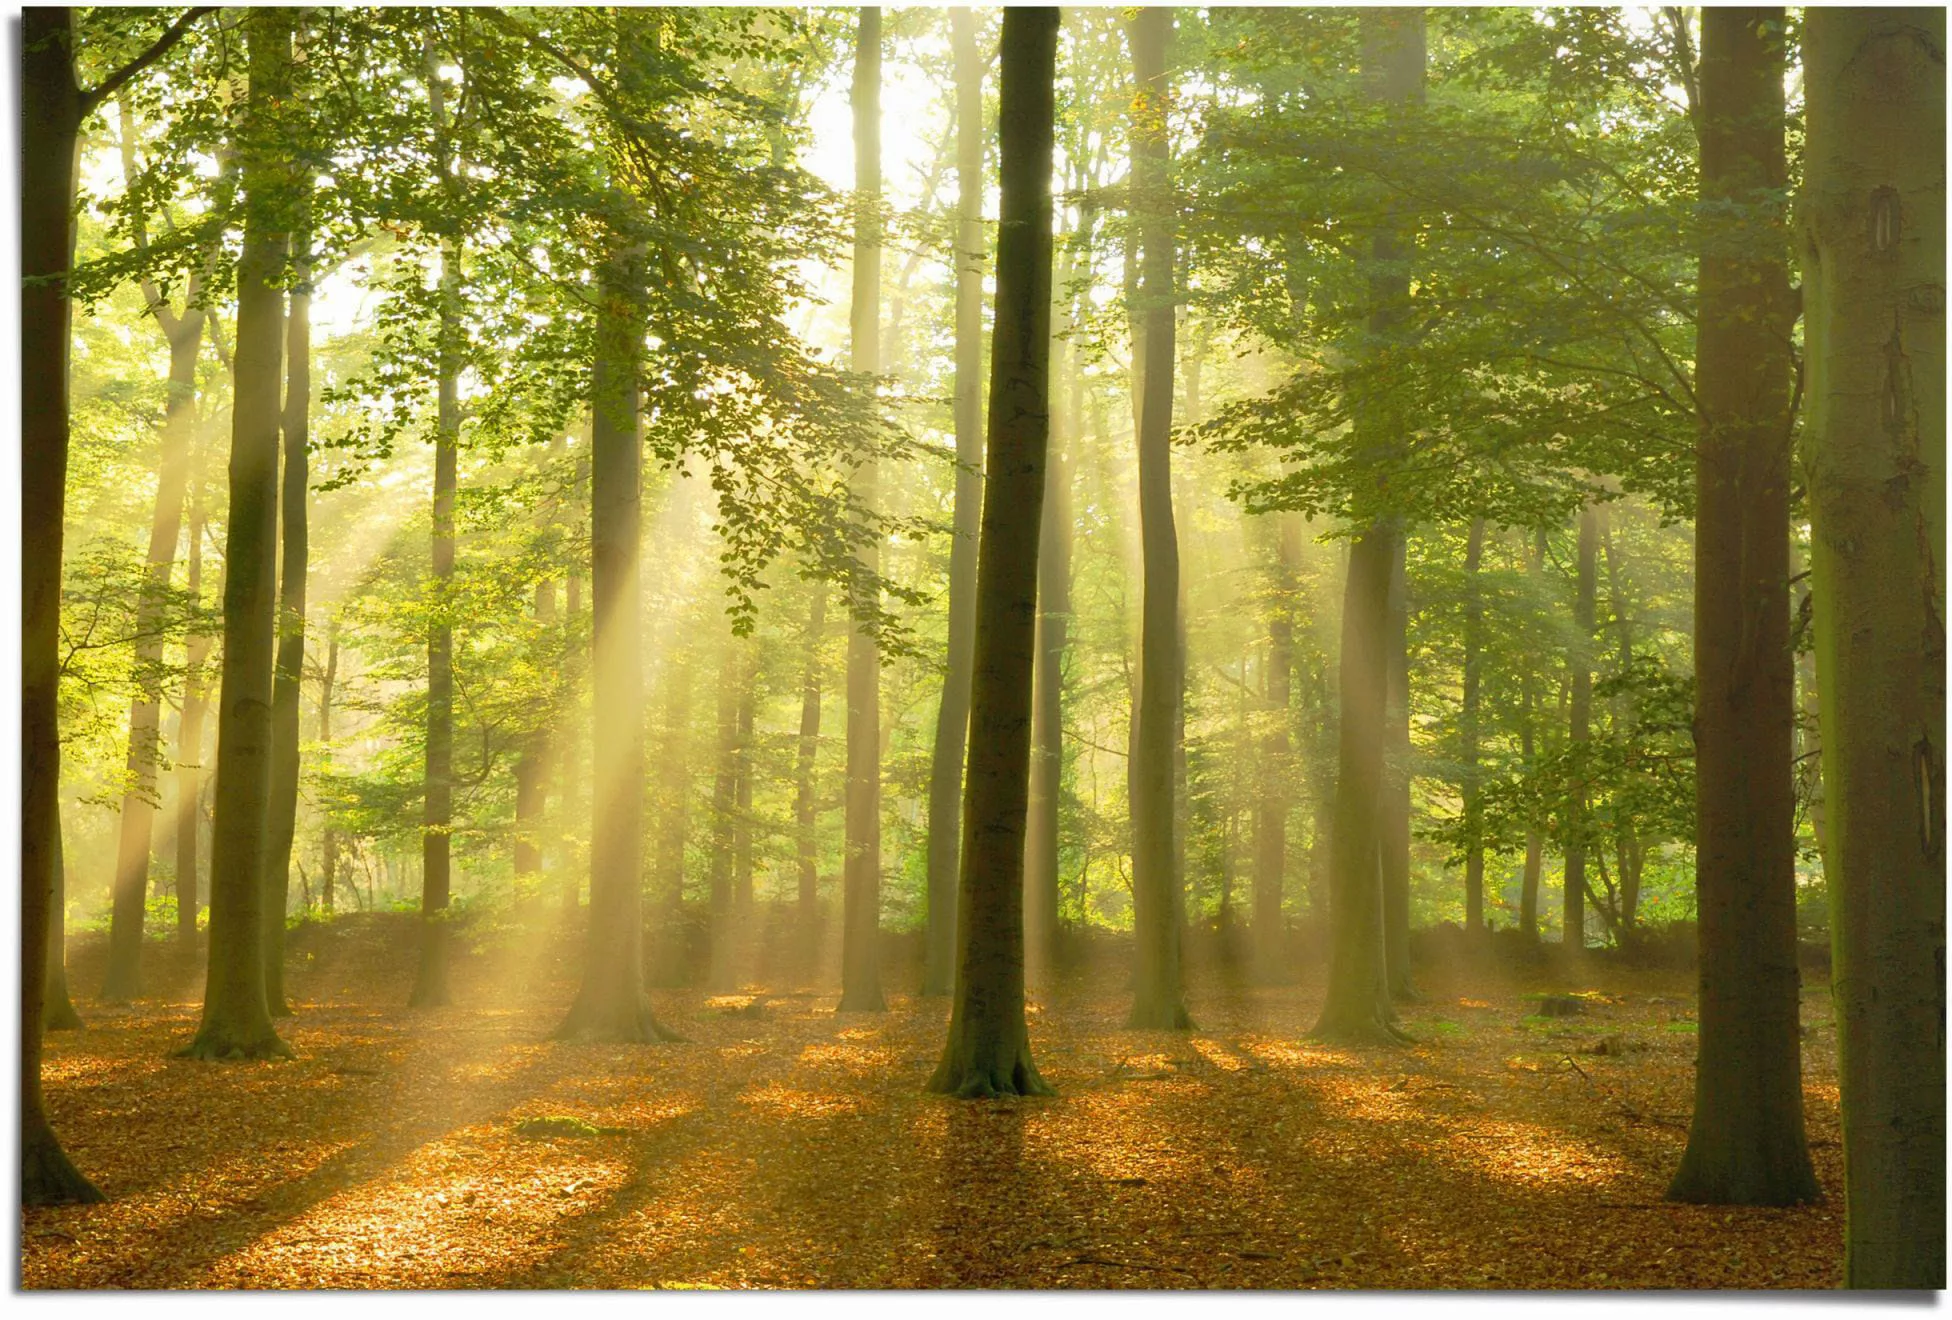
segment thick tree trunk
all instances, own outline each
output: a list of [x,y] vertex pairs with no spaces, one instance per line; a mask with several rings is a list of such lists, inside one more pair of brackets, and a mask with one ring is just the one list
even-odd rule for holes
[[983,60],[978,52],[974,11],[961,7],[949,10],[956,85],[956,151],[958,182],[956,261],[954,421],[957,465],[949,572],[947,671],[937,716],[928,801],[927,914],[923,995],[945,995],[953,989],[955,888],[959,857],[961,779],[968,721],[975,605],[976,543],[982,493],[981,327],[984,248],[982,221],[984,127],[982,97]]
[[293,10],[253,9],[246,19],[250,77],[249,119],[239,149],[246,212],[242,252],[237,267],[237,316],[225,571],[224,614],[206,990],[200,1029],[182,1054],[199,1059],[282,1057],[291,1053],[273,1027],[266,1000],[261,947],[271,780],[271,709],[276,621],[275,568],[284,317],[282,281],[291,213],[292,178],[281,137],[272,127],[291,94]]
[[1462,767],[1462,800],[1467,835],[1465,875],[1465,930],[1473,939],[1484,934],[1484,850],[1479,838],[1481,823],[1479,772],[1479,714],[1483,611],[1479,580],[1485,529],[1484,518],[1473,518],[1468,534],[1464,569],[1466,574],[1463,647],[1462,696],[1460,719],[1460,763]]
[[818,854],[816,774],[821,718],[822,679],[821,648],[825,627],[826,583],[815,584],[805,640],[801,714],[796,750],[795,819],[798,911],[796,921],[801,946],[802,974],[812,975],[817,957],[819,921],[818,902]]
[[1386,630],[1385,775],[1380,848],[1385,920],[1385,952],[1391,996],[1398,1001],[1414,1001],[1420,998],[1414,986],[1409,959],[1409,942],[1411,786],[1408,699],[1407,637],[1408,633],[1407,538],[1400,525],[1394,533]]
[[1300,536],[1295,514],[1276,514],[1274,572],[1267,617],[1267,654],[1264,698],[1266,725],[1261,748],[1258,798],[1254,810],[1253,936],[1255,977],[1266,984],[1286,980],[1293,972],[1284,961],[1285,927],[1283,913],[1287,855],[1286,823],[1291,777],[1289,725],[1294,654],[1294,626],[1298,604],[1296,580],[1300,559]]
[[1812,585],[1828,833],[1825,863],[1830,892],[1847,1209],[1846,1281],[1851,1288],[1945,1288],[1945,674],[1944,10],[1811,8],[1805,15],[1806,146],[1803,275],[1810,410],[1805,461],[1812,512]]
[[[865,624],[856,619],[850,633],[847,660],[847,765],[843,899],[842,995],[837,1011],[884,1011],[879,970],[880,844],[880,734],[878,646]],[[856,184],[850,341],[852,370],[868,374],[879,373],[880,231],[881,168],[880,139],[881,9],[865,6],[860,12],[852,91]],[[872,459],[855,475],[855,496],[871,511],[878,496],[876,463]],[[879,577],[879,541],[863,555],[863,570]]]
[[1181,927],[1174,777],[1175,737],[1183,694],[1178,620],[1180,567],[1172,504],[1170,459],[1175,343],[1174,290],[1175,236],[1166,117],[1172,89],[1165,65],[1174,22],[1171,8],[1151,7],[1139,10],[1128,28],[1136,85],[1131,133],[1134,207],[1142,237],[1140,319],[1144,327],[1142,380],[1137,438],[1143,577],[1140,673],[1134,718],[1131,816],[1133,829],[1133,902],[1136,954],[1134,1004],[1126,1024],[1134,1029],[1190,1029],[1181,983]]
[[1788,576],[1793,303],[1781,195],[1786,185],[1784,9],[1703,9],[1700,69],[1701,201],[1722,219],[1703,234],[1700,256],[1695,391],[1700,411],[1695,532],[1696,821],[1699,988],[1695,1099],[1689,1139],[1667,1197],[1695,1203],[1785,1205],[1819,1196],[1805,1138],[1798,1020],[1792,743],[1794,710]]
[[1035,655],[1038,546],[1048,441],[1054,79],[1059,10],[1009,7],[1002,18],[999,122],[1001,201],[986,468],[979,557],[970,740],[963,806],[957,972],[948,1040],[928,1090],[968,1098],[1051,1093],[1032,1060],[1025,1013],[1022,889]]
[[282,576],[278,616],[278,639],[273,690],[271,796],[265,883],[263,951],[267,1006],[274,1017],[291,1014],[284,986],[284,939],[299,782],[299,711],[304,658],[308,533],[307,512],[310,332],[307,252],[310,236],[302,231],[293,237],[296,282],[290,293],[287,333],[286,388],[283,419],[284,457],[281,498]]
[[[1589,650],[1594,628],[1598,515],[1590,503],[1581,509],[1578,520],[1576,581],[1574,610],[1575,640],[1568,657],[1570,676],[1569,735],[1575,750],[1583,753],[1590,740],[1592,677]],[[1583,768],[1577,771],[1566,809],[1567,837],[1563,850],[1562,949],[1576,958],[1585,950],[1586,842],[1583,836],[1587,803]]]
[[[592,394],[591,486],[593,649],[592,736],[593,774],[589,920],[583,982],[576,1000],[556,1033],[559,1038],[634,1042],[678,1039],[655,1018],[645,987],[642,905],[642,850],[645,767],[639,575],[641,536],[641,363],[646,329],[641,293],[646,275],[645,249],[613,231],[612,248],[600,267]],[[643,58],[648,28],[642,10],[621,10],[616,21],[624,62]],[[629,200],[613,195],[604,204],[622,211]]]

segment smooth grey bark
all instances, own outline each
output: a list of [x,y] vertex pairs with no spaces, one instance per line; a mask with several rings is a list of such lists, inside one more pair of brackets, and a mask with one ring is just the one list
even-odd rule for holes
[[1125,1023],[1130,1028],[1184,1030],[1193,1026],[1184,1004],[1180,961],[1181,927],[1174,771],[1176,735],[1183,696],[1182,651],[1179,631],[1180,565],[1172,504],[1170,458],[1175,344],[1175,241],[1166,117],[1172,92],[1166,63],[1174,21],[1171,8],[1149,7],[1139,10],[1127,27],[1136,83],[1131,131],[1133,195],[1141,238],[1139,306],[1144,342],[1135,346],[1134,361],[1142,358],[1137,439],[1143,578],[1139,689],[1134,705],[1131,782],[1133,901],[1136,955],[1133,1007]]
[[[849,635],[846,683],[846,780],[843,903],[842,995],[836,1011],[885,1011],[879,968],[880,848],[880,761],[879,648],[865,623],[855,619]],[[871,376],[880,370],[879,324],[881,244],[879,205],[881,200],[880,122],[881,12],[878,6],[861,8],[851,93],[855,154],[856,186],[850,336],[851,369]],[[878,466],[872,458],[855,473],[854,494],[871,511],[878,500]],[[879,541],[864,556],[863,570],[878,577],[880,565]]]
[[983,63],[977,48],[974,11],[957,6],[949,12],[956,93],[956,162],[958,182],[956,250],[954,423],[957,465],[949,571],[947,668],[937,716],[928,802],[927,914],[923,995],[944,995],[953,989],[955,885],[959,863],[961,778],[968,722],[975,607],[976,546],[982,494],[981,332],[984,247],[982,220],[984,130],[982,100]]
[[276,538],[284,324],[283,280],[295,182],[279,120],[291,97],[293,11],[269,8],[251,10],[245,21],[249,66],[249,92],[238,153],[246,212],[237,276],[237,309],[224,601],[224,639],[219,700],[207,974],[201,1026],[181,1055],[201,1059],[289,1057],[291,1051],[273,1027],[264,989],[262,934],[271,780],[271,704],[274,662]]
[[947,1041],[928,1090],[966,1098],[1051,1094],[1032,1059],[1025,1012],[1022,890],[1035,657],[1038,544],[1048,439],[1054,77],[1059,10],[1009,7],[1002,18],[999,125],[1001,201],[984,498],[979,554],[971,731],[964,791],[956,982]]
[[1945,339],[1945,10],[1810,8],[1804,12],[1804,57],[1807,116],[1802,224],[1808,415],[1803,459],[1811,505],[1813,619],[1827,807],[1825,861],[1830,900],[1846,1196],[1846,1285],[1855,1288],[1945,1288]]

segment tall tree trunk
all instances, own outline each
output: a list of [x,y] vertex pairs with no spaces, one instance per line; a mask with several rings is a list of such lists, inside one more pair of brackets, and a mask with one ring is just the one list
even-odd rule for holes
[[[593,653],[593,773],[589,931],[582,988],[557,1034],[560,1038],[619,1041],[658,1041],[678,1038],[657,1021],[645,989],[642,905],[642,828],[645,766],[640,635],[641,456],[640,380],[646,327],[641,295],[646,275],[645,248],[613,229],[610,250],[600,268],[591,409],[593,415],[591,457]],[[649,33],[643,10],[621,10],[617,18],[620,58],[626,65],[644,59]],[[604,205],[622,211],[629,201],[612,194]]]
[[1260,789],[1254,812],[1253,933],[1256,978],[1266,984],[1286,979],[1292,970],[1284,965],[1285,928],[1283,910],[1287,855],[1286,825],[1291,777],[1289,728],[1294,654],[1294,626],[1297,610],[1296,577],[1300,561],[1299,527],[1293,514],[1276,514],[1274,571],[1267,623],[1267,655],[1264,699],[1267,723],[1263,739],[1259,772]]
[[[330,755],[332,705],[337,676],[339,649],[339,623],[336,614],[328,619],[326,637],[327,655],[321,685],[319,703],[319,740],[326,757]],[[333,916],[339,852],[339,839],[328,812],[322,812],[322,873],[321,906],[326,918]]]
[[1805,461],[1812,507],[1812,587],[1828,831],[1825,861],[1830,894],[1846,1185],[1846,1281],[1851,1288],[1945,1288],[1945,674],[1944,10],[1811,8],[1804,28],[1807,113],[1804,285],[1810,413]]
[[976,542],[982,494],[981,330],[984,247],[982,220],[984,127],[982,97],[983,62],[977,48],[975,15],[959,6],[949,13],[955,73],[958,194],[956,252],[954,421],[957,465],[949,575],[947,670],[937,716],[929,789],[927,923],[922,994],[945,995],[953,989],[955,886],[959,857],[961,779],[968,721],[975,605]]
[[963,1097],[1051,1094],[1032,1061],[1025,1011],[1022,876],[1028,795],[1039,537],[1048,440],[1054,81],[1059,12],[1056,8],[1007,8],[1002,23],[999,120],[1001,201],[984,496],[979,554],[970,740],[963,806],[957,971],[948,1038],[928,1090]]
[[[122,801],[107,964],[101,998],[122,1003],[141,994],[140,959],[161,747],[159,717],[161,698],[165,605],[181,529],[194,425],[195,377],[202,340],[203,311],[192,309],[164,323],[170,356],[155,508],[150,531],[146,575],[138,598],[136,616],[135,668],[138,690],[131,704],[126,770],[129,782]],[[168,310],[158,305],[159,321]]]
[[[1331,957],[1327,997],[1314,1034],[1325,1039],[1391,1041],[1400,1039],[1391,1002],[1391,971],[1386,931],[1388,838],[1394,799],[1387,771],[1392,652],[1392,584],[1403,549],[1404,523],[1391,509],[1386,477],[1377,493],[1379,512],[1351,545],[1345,587],[1339,668],[1341,701],[1334,816],[1331,831]],[[1422,9],[1371,9],[1362,12],[1362,62],[1368,97],[1385,106],[1422,105],[1426,50]],[[1383,346],[1396,337],[1411,291],[1402,265],[1405,243],[1395,224],[1386,224],[1373,240],[1368,331]],[[1355,406],[1357,446],[1387,464],[1400,451],[1403,421],[1379,401],[1364,399]],[[1405,849],[1402,896],[1403,922],[1407,930],[1407,853]]]
[[687,983],[687,953],[684,916],[684,894],[690,786],[690,711],[693,655],[687,650],[671,655],[664,681],[663,723],[656,802],[658,814],[653,899],[658,924],[649,982],[657,987],[674,988]]
[[[177,791],[175,836],[176,936],[183,947],[190,947],[196,939],[199,908],[199,844],[203,774],[203,749],[207,694],[206,666],[211,644],[209,633],[194,625],[186,640],[186,656],[175,762]],[[203,499],[203,478],[200,456],[195,462],[189,486],[186,593],[199,610],[203,607],[202,554],[206,514]]]
[[282,281],[291,216],[292,173],[278,120],[291,95],[293,10],[254,9],[245,17],[251,86],[239,153],[246,212],[242,252],[238,262],[233,412],[225,566],[224,620],[211,874],[209,949],[202,1023],[184,1056],[205,1059],[290,1056],[272,1023],[266,1000],[261,947],[271,780],[271,710],[276,622],[275,572],[284,316]]
[[[878,645],[865,623],[857,618],[850,633],[847,660],[847,766],[843,900],[842,996],[837,1011],[884,1011],[879,970],[880,844],[880,734]],[[854,134],[856,185],[850,340],[852,370],[867,374],[879,373],[880,229],[881,176],[880,145],[881,12],[878,6],[861,8],[851,95]],[[855,475],[854,490],[861,504],[873,512],[878,492],[877,464],[871,458]],[[863,555],[862,572],[879,578],[879,541]]]
[[735,989],[738,981],[735,957],[739,917],[734,871],[738,844],[737,804],[740,750],[739,741],[744,655],[737,638],[725,642],[716,682],[718,743],[712,805],[710,888],[710,957],[707,987],[716,994]]
[[1464,568],[1466,576],[1463,644],[1462,701],[1460,720],[1460,763],[1462,767],[1462,796],[1466,833],[1465,900],[1465,930],[1474,939],[1484,933],[1484,850],[1480,840],[1481,820],[1479,773],[1479,716],[1483,610],[1479,578],[1485,529],[1484,518],[1473,518],[1468,533]]
[[1794,708],[1788,576],[1793,303],[1785,228],[1785,10],[1704,8],[1700,66],[1701,201],[1710,214],[1727,217],[1704,232],[1700,253],[1695,386],[1699,409],[1694,618],[1699,1031],[1694,1108],[1687,1145],[1667,1196],[1695,1203],[1785,1205],[1819,1197],[1805,1137],[1798,1016],[1792,743]]
[[[1574,610],[1575,640],[1568,657],[1570,676],[1569,733],[1576,754],[1583,757],[1589,744],[1592,677],[1589,650],[1595,621],[1598,515],[1594,505],[1586,504],[1578,514],[1577,569]],[[1585,841],[1587,798],[1585,761],[1579,761],[1566,810],[1568,830],[1563,850],[1562,947],[1567,954],[1580,957],[1585,949],[1586,845]]]
[[[460,337],[460,243],[452,239],[443,243],[431,549],[433,617],[428,638],[427,722],[425,736],[420,957],[410,1007],[437,1007],[450,1003],[448,968],[453,808],[453,638],[450,590],[455,560],[455,507],[458,484],[458,448],[461,419],[458,390],[462,361]],[[435,118],[439,121],[442,79],[428,79]]]
[[65,848],[58,828],[55,843],[56,857],[48,913],[45,996],[42,1021],[44,1031],[79,1030],[86,1025],[72,1002],[65,961],[66,935]]
[[[518,906],[531,913],[539,895],[543,862],[543,840],[546,822],[554,722],[550,720],[528,734],[515,768],[516,794],[513,858]],[[532,610],[539,629],[553,631],[557,622],[556,583],[547,578],[535,585]]]
[[1385,955],[1392,998],[1402,1001],[1418,1000],[1410,968],[1409,941],[1411,788],[1407,648],[1408,625],[1407,538],[1400,525],[1394,534],[1386,630],[1385,784],[1382,808],[1381,861],[1385,919]]
[[1174,21],[1170,7],[1141,8],[1128,27],[1136,86],[1131,134],[1134,207],[1142,237],[1140,307],[1144,329],[1141,398],[1137,438],[1142,552],[1144,571],[1139,692],[1134,707],[1132,788],[1134,928],[1137,957],[1133,1008],[1126,1022],[1131,1028],[1179,1030],[1192,1026],[1183,999],[1180,961],[1181,925],[1174,783],[1175,736],[1183,693],[1178,622],[1180,564],[1172,508],[1170,457],[1174,367],[1175,232],[1166,119],[1172,91],[1165,63]]
[[[1082,377],[1072,360],[1064,376],[1070,387],[1063,413],[1053,409],[1047,459],[1044,504],[1041,517],[1032,742],[1025,862],[1025,916],[1027,973],[1035,983],[1046,981],[1054,971],[1059,920],[1060,824],[1063,772],[1064,657],[1068,646],[1072,539],[1071,466],[1064,449],[1080,437],[1082,416]],[[1068,300],[1074,259],[1068,250],[1055,271],[1053,320],[1060,324],[1052,349],[1053,361],[1069,351],[1076,317]],[[1088,219],[1080,219],[1080,239],[1088,229]]]
[[816,773],[821,717],[822,677],[821,648],[825,626],[827,584],[815,583],[805,640],[801,714],[796,753],[795,806],[798,919],[803,974],[812,975],[818,948],[818,855]]
[[[587,765],[580,708],[581,687],[589,669],[589,654],[579,651],[569,657],[566,708],[560,729],[561,818],[566,828],[577,823],[590,824],[586,809]],[[571,502],[575,527],[587,527],[591,450],[587,444],[578,450],[573,465]],[[583,611],[584,584],[581,554],[572,556],[565,579],[565,615],[573,637],[577,634],[577,621]],[[573,916],[579,908],[582,886],[580,863],[586,859],[565,855],[561,876],[560,908],[565,917]],[[594,420],[590,425],[590,439],[594,437]]]
[[[1521,883],[1520,910],[1520,932],[1526,940],[1536,944],[1539,939],[1539,897],[1543,860],[1543,839],[1536,822],[1528,825]],[[1521,731],[1521,755],[1528,775],[1535,766],[1538,708],[1536,676],[1528,669],[1523,680],[1524,720]],[[1542,577],[1545,548],[1545,530],[1536,529],[1531,541],[1528,556],[1528,570],[1534,581]]]
[[283,418],[284,457],[281,513],[282,557],[276,662],[273,687],[271,795],[265,882],[263,951],[267,1006],[274,1017],[291,1014],[284,985],[284,939],[299,782],[299,711],[304,658],[308,531],[307,514],[310,329],[309,325],[309,235],[303,228],[293,237],[294,283],[290,294],[287,331],[286,388]]

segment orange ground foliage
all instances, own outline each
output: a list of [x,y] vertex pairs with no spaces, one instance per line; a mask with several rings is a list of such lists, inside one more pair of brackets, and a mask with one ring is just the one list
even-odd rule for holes
[[[1691,1099],[1692,977],[1601,969],[1584,977],[1435,968],[1405,1021],[1421,1043],[1403,1050],[1332,1049],[1305,1040],[1322,987],[1253,988],[1204,972],[1189,996],[1202,1031],[1185,1036],[1121,1031],[1122,993],[1062,984],[1032,1010],[1035,1054],[1058,1099],[969,1104],[921,1092],[942,1038],[947,1004],[893,994],[889,1014],[835,1017],[832,995],[776,986],[760,1003],[660,991],[659,1011],[690,1043],[645,1047],[569,1046],[544,1039],[568,999],[570,941],[557,935],[534,957],[486,947],[456,956],[457,1008],[406,1010],[412,955],[405,921],[365,917],[295,941],[291,1064],[209,1064],[168,1059],[196,1024],[196,969],[151,946],[154,980],[178,989],[123,1011],[81,1001],[89,1030],[50,1038],[47,1095],[67,1149],[112,1199],[106,1204],[25,1213],[23,1281],[28,1288],[803,1287],[1473,1288],[1834,1287],[1842,1277],[1834,1039],[1823,986],[1805,988],[1806,1090],[1813,1151],[1829,1203],[1781,1211],[1665,1205],[1660,1192],[1680,1153]],[[1586,1012],[1561,1020],[1530,1016],[1539,990],[1586,992]],[[83,949],[73,967],[79,988],[96,984],[99,954]]]

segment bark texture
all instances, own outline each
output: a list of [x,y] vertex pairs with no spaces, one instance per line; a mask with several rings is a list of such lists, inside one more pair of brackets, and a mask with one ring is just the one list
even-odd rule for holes
[[[1582,751],[1589,742],[1592,687],[1590,647],[1595,621],[1598,511],[1590,504],[1581,509],[1578,518],[1574,614],[1575,636],[1568,658],[1570,693],[1568,707],[1569,735],[1575,749]],[[1567,809],[1567,841],[1563,849],[1562,949],[1576,957],[1584,953],[1587,845],[1584,838],[1586,797],[1582,770],[1576,775]]]
[[[842,995],[837,1011],[885,1011],[879,968],[880,846],[880,734],[878,645],[868,627],[856,619],[850,633],[847,660],[846,784],[843,906]],[[879,210],[881,194],[880,131],[881,12],[878,6],[861,8],[852,87],[856,185],[850,338],[852,370],[875,375],[880,369],[879,321],[881,243]],[[877,499],[878,473],[872,459],[855,475],[855,495],[871,511]],[[879,542],[864,555],[864,570],[879,577]]]
[[977,540],[982,488],[981,328],[984,245],[982,222],[984,124],[982,98],[983,62],[978,51],[974,11],[958,7],[949,12],[956,95],[956,163],[958,183],[956,247],[954,423],[957,465],[949,571],[947,670],[937,715],[928,801],[927,918],[923,995],[945,995],[953,989],[957,871],[959,864],[961,780],[966,742],[973,661]]
[[970,742],[964,793],[956,982],[947,1042],[928,1090],[967,1098],[1051,1094],[1032,1061],[1025,1011],[1022,882],[1031,736],[1039,530],[1049,432],[1048,389],[1054,88],[1058,9],[1009,8],[1004,11],[1001,47],[1000,169],[1001,200],[986,472],[979,555]]
[[1944,700],[1945,504],[1945,17],[1943,9],[1809,9],[1804,16],[1807,130],[1803,223],[1808,419],[1804,460],[1812,513],[1813,616],[1821,727],[1846,1191],[1847,1284],[1853,1288],[1945,1288],[1945,709]]

